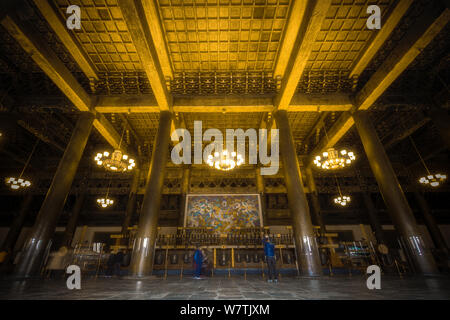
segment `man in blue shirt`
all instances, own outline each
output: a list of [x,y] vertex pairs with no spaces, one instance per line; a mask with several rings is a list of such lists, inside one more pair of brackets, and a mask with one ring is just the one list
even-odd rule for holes
[[195,268],[194,279],[201,279],[200,277],[203,260],[203,254],[200,248],[197,246],[196,250],[194,254],[194,264]]
[[268,235],[266,235],[263,241],[264,248],[264,252],[265,254],[268,267],[268,282],[278,282],[277,277],[276,266],[275,251],[275,247],[273,243],[272,244]]

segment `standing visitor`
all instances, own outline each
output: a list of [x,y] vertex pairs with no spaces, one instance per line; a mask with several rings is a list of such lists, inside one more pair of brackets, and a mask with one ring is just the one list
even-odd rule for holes
[[276,284],[278,282],[276,268],[275,251],[275,247],[273,243],[272,244],[268,235],[266,235],[263,241],[264,248],[264,252],[265,254],[268,267],[268,282],[273,282],[273,280]]
[[200,277],[203,260],[203,254],[201,249],[197,246],[194,255],[194,268],[195,272],[194,275],[194,279],[201,279]]

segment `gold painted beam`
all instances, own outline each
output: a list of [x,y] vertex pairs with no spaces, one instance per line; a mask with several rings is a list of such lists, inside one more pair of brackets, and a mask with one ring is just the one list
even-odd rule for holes
[[327,133],[328,139],[325,135],[321,140],[314,149],[311,153],[315,155],[324,150],[335,145],[348,131],[352,127],[354,123],[353,118],[350,112],[344,112],[338,119]]
[[283,78],[287,66],[294,46],[295,41],[305,15],[306,9],[307,1],[299,0],[294,0],[291,6],[283,38],[278,56],[276,62],[274,70],[274,77],[277,78],[278,77]]
[[[87,111],[95,113],[93,106],[95,103],[94,99],[85,91],[64,64],[42,39],[41,35],[36,33],[34,26],[30,25],[28,21],[19,19],[15,12],[11,12],[1,20],[1,24],[8,32],[30,56],[34,61],[43,71],[68,98],[79,111],[87,112]],[[94,121],[94,125],[103,137],[114,147],[119,146],[120,137],[112,126],[102,114],[98,114]]]
[[34,61],[43,71],[69,99],[80,111],[90,111],[92,102],[90,97],[85,91],[67,68],[54,52],[48,48],[47,44],[43,43],[43,37],[35,33],[36,27],[32,25],[27,21],[20,20],[15,13],[11,13],[0,21],[2,25],[8,32],[30,56]]
[[146,113],[159,112],[160,110],[155,98],[149,94],[148,96],[142,95],[130,96],[132,95],[119,95],[115,96],[113,95],[111,96],[97,96],[97,103],[95,107],[95,110],[100,113]]
[[[235,96],[228,95],[224,96],[198,96],[174,97],[173,112],[269,112],[273,111],[273,101],[272,96]],[[102,113],[144,113],[159,112],[159,108],[156,101],[152,96],[138,95],[134,96],[124,95],[116,96],[97,96],[97,103],[95,107],[96,111]],[[287,111],[298,112],[344,111],[349,111],[353,105],[349,95],[343,94],[313,95],[295,94]]]
[[276,109],[288,109],[292,98],[297,90],[297,87],[312,51],[315,40],[321,28],[322,23],[331,4],[332,0],[322,0],[320,1],[312,0],[307,1],[307,2],[305,11],[301,26],[297,35],[290,59],[287,65],[285,74],[283,77],[281,84],[281,89],[275,98],[274,103]]
[[264,112],[271,111],[273,108],[272,97],[260,97],[256,96],[252,97],[232,96],[214,96],[210,97],[200,96],[196,96],[192,97],[174,97],[174,106],[173,108],[175,112]]
[[428,6],[425,12],[420,17],[408,30],[397,46],[357,95],[355,101],[357,110],[365,110],[369,108],[403,72],[437,35],[443,29],[450,19],[450,11],[447,7],[443,10],[436,4],[440,3],[432,1]]
[[351,71],[349,77],[358,76],[362,73],[367,66],[379,50],[384,44],[409,8],[414,0],[400,0],[392,10],[389,16],[386,21],[382,23],[382,27],[379,31],[374,31],[374,36],[370,43],[363,53],[358,59]]
[[172,110],[172,97],[167,88],[160,61],[159,61],[157,51],[155,47],[159,43],[155,43],[153,38],[144,12],[144,8],[141,0],[117,0],[120,7],[131,37],[136,49],[143,67],[151,86],[154,95],[161,110]]
[[[128,152],[127,148],[125,143],[120,143],[121,137],[119,133],[115,129],[112,125],[105,117],[103,114],[97,113],[93,125],[111,146],[115,149],[119,149],[126,153]],[[120,144],[120,149],[119,147]]]
[[158,5],[155,0],[144,0],[142,3],[144,10],[147,22],[152,36],[153,41],[155,45],[162,71],[166,79],[173,79],[173,72],[165,39],[162,29],[161,24],[161,19],[158,10]]
[[316,112],[335,111],[347,111],[352,110],[353,104],[349,95],[348,94],[334,93],[324,95],[322,94],[317,95],[307,94],[295,94],[291,100],[291,102],[287,110],[290,112],[299,112],[312,111]]
[[79,66],[82,71],[89,79],[93,79],[98,80],[96,69],[84,51],[82,50],[80,45],[72,33],[69,32],[65,23],[61,18],[54,7],[50,3],[50,1],[32,0],[50,26],[63,44],[67,49]]
[[328,136],[323,138],[311,153],[311,157],[316,154],[327,148],[335,145],[348,131],[354,124],[352,113],[357,110],[368,110],[373,104],[407,68],[422,51],[437,35],[445,26],[450,20],[450,9],[439,7],[439,3],[431,1],[424,12],[405,34],[391,54],[386,59],[380,67],[356,96],[354,106],[350,112],[343,113],[329,131]]

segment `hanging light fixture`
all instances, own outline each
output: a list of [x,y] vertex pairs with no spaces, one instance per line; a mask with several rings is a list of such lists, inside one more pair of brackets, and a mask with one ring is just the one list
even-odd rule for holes
[[435,174],[430,173],[430,172],[425,162],[415,144],[411,136],[409,136],[409,138],[412,144],[422,163],[427,173],[426,175],[419,178],[419,183],[429,186],[433,187],[437,187],[444,182],[447,178],[448,177],[444,174],[439,173]]
[[317,167],[328,170],[333,170],[343,168],[350,165],[356,158],[353,152],[343,149],[339,151],[331,147],[326,150],[328,151],[323,152],[321,156],[317,155],[314,160],[314,163]]
[[98,205],[102,207],[103,208],[105,208],[109,206],[114,204],[114,200],[111,199],[106,197],[107,198],[98,198],[97,201]]
[[338,196],[334,198],[334,202],[337,204],[341,205],[342,206],[346,206],[350,201],[351,200],[349,196],[345,196],[346,195],[342,196]]
[[31,182],[27,179],[22,177],[27,167],[36,148],[39,142],[39,141],[38,137],[35,143],[31,152],[25,164],[25,165],[20,174],[17,178],[15,177],[9,177],[5,179],[5,184],[13,190],[17,191],[16,190],[28,188],[31,186]]
[[335,179],[339,195],[334,198],[334,203],[342,206],[346,206],[351,200],[350,196],[346,195],[343,195],[337,178],[336,175],[334,177]]
[[102,208],[106,208],[113,205],[114,204],[114,200],[108,197],[109,195],[110,186],[111,182],[111,177],[108,183],[108,187],[107,190],[106,195],[105,197],[99,198],[97,200],[97,204]]
[[226,171],[232,170],[233,169],[237,166],[239,166],[244,162],[243,157],[235,152],[234,151],[230,153],[226,149],[221,152],[215,152],[214,155],[209,155],[208,157],[207,164],[212,167],[214,167],[219,170]]
[[[353,151],[345,150],[347,149],[338,150],[332,147],[330,147],[320,155],[316,155],[313,162],[319,168],[327,170],[334,170],[344,168],[352,163],[356,158]],[[323,126],[325,133],[325,135],[328,142],[329,138],[325,126]]]
[[447,176],[442,174],[431,174],[420,178],[419,181],[420,183],[425,185],[429,185],[433,187],[437,187],[447,179]]
[[124,172],[128,170],[132,170],[135,166],[135,160],[129,157],[128,155],[124,154],[119,150],[116,150],[110,154],[107,150],[102,153],[98,153],[95,158],[95,160],[98,166],[102,166],[106,169],[113,172]]
[[109,151],[105,151],[102,153],[97,153],[94,159],[97,165],[103,167],[107,170],[113,172],[123,172],[132,170],[136,165],[135,160],[131,158],[126,154],[123,154],[120,148],[125,130],[125,126],[119,143],[119,147],[111,153]]

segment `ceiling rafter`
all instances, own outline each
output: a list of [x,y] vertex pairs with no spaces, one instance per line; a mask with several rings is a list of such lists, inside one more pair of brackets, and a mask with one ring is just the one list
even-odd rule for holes
[[355,63],[349,75],[349,79],[355,76],[359,76],[365,69],[392,33],[395,28],[403,17],[414,1],[415,0],[400,0],[392,10],[389,16],[383,24],[381,29],[375,33],[373,39],[369,44],[362,54]]
[[357,110],[368,110],[376,101],[389,87],[407,68],[429,43],[434,39],[450,20],[450,8],[441,9],[437,3],[432,1],[428,5],[425,10],[423,15],[419,17],[413,26],[409,29],[393,51],[358,93],[355,98],[355,107],[350,111],[342,114],[328,132],[328,137],[323,137],[311,153],[313,155],[320,152],[324,149],[334,146],[348,131],[354,124],[352,113]]
[[296,37],[298,33],[305,15],[307,1],[294,0],[289,13],[286,28],[283,39],[281,44],[279,53],[277,57],[275,66],[274,71],[274,77],[277,78],[278,77],[283,78],[288,63],[295,43]]
[[173,79],[174,75],[167,47],[162,29],[160,16],[158,12],[156,1],[152,0],[142,1],[142,4],[146,18],[147,23],[149,27],[156,50],[158,55],[158,59],[161,65],[161,68],[166,80],[169,79]]
[[144,14],[144,6],[141,0],[119,0],[118,3],[134,44],[135,45],[140,59],[153,91],[155,97],[159,107],[162,110],[171,110],[172,106],[172,97],[170,94],[166,85],[160,61],[159,61],[156,46],[165,46],[165,43],[155,43],[155,39],[153,38],[146,18]]
[[299,13],[303,16],[300,29],[298,31],[296,39],[281,83],[281,87],[280,91],[275,98],[274,103],[276,109],[288,109],[292,98],[296,92],[298,84],[307,64],[310,55],[312,51],[315,39],[321,28],[322,23],[326,16],[327,11],[331,4],[332,0],[325,0],[319,1],[312,0],[305,2],[305,10],[303,14]]
[[[34,61],[42,70],[69,99],[79,111],[86,112],[96,112],[93,108],[94,100],[81,86],[72,74],[63,63],[56,55],[40,38],[35,32],[33,26],[29,24],[26,20],[20,19],[16,12],[9,12],[1,21],[2,25],[8,32],[31,57]],[[102,114],[97,114],[94,122],[94,126],[107,141],[115,148],[119,148],[120,136]]]
[[80,45],[74,36],[68,31],[66,24],[62,20],[57,11],[50,3],[49,1],[33,0],[33,2],[47,22],[63,44],[68,50],[67,50],[72,56],[88,79],[93,79],[98,80],[99,78],[95,66],[91,62],[89,58],[86,54],[82,49]]
[[[247,96],[225,95],[218,96],[182,96],[174,97],[173,108],[174,112],[270,112],[274,109],[272,96]],[[96,111],[100,113],[154,113],[160,111],[156,99],[151,96],[139,95],[133,96],[120,95],[116,96],[98,96],[97,103],[95,107]],[[288,111],[296,112],[325,111],[347,111],[351,109],[353,105],[350,96],[346,94],[308,95],[297,93],[292,99]]]

